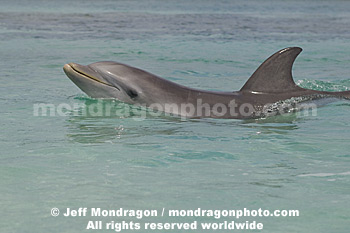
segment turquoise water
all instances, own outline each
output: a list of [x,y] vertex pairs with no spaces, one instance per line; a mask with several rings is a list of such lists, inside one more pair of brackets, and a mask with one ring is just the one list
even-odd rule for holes
[[[127,105],[117,102],[98,102],[85,96],[63,73],[62,66],[70,61],[85,64],[103,60],[113,60],[139,67],[178,83],[200,89],[229,91],[240,89],[247,79],[266,58],[280,49],[290,46],[300,46],[305,50],[297,59],[293,71],[296,82],[303,87],[331,91],[350,90],[349,66],[350,62],[350,1],[197,1],[15,1],[1,2],[0,17],[0,111],[1,115],[0,154],[0,232],[83,232],[89,220],[99,219],[88,217],[52,217],[49,211],[56,206],[63,214],[64,208],[97,207],[108,209],[244,209],[296,209],[300,211],[300,217],[224,218],[219,220],[193,217],[179,218],[156,217],[140,219],[107,217],[103,221],[179,222],[202,221],[210,222],[255,220],[264,224],[264,232],[348,232],[350,199],[350,103],[346,101],[335,102],[318,109],[317,116],[292,115],[261,120],[182,120],[176,117],[150,117],[142,120],[136,116],[124,117],[112,116],[96,117],[83,114],[83,110],[94,104],[112,104],[114,109],[125,109]],[[57,106],[63,103],[80,106],[63,116],[33,116],[33,104],[48,103]],[[163,232],[142,230],[138,232]],[[97,232],[109,232],[114,230],[102,230]]]

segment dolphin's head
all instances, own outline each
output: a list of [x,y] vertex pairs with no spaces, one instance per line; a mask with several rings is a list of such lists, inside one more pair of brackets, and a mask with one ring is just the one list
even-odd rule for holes
[[96,98],[115,98],[127,103],[136,104],[134,103],[139,103],[138,97],[139,99],[143,92],[142,84],[143,86],[145,79],[152,79],[152,75],[146,72],[120,63],[106,61],[104,62],[97,62],[86,66],[73,63],[66,64],[63,68],[67,76],[84,92],[91,97]]

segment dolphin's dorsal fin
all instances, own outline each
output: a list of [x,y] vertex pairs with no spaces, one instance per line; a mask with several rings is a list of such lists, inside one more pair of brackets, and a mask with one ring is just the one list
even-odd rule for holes
[[292,73],[292,67],[295,60],[302,50],[301,48],[297,47],[289,47],[291,48],[286,48],[277,52],[270,57],[263,63],[260,66],[253,74],[245,84],[240,91],[256,92],[267,93],[278,93],[288,91],[294,91],[303,89],[297,86],[293,80]]

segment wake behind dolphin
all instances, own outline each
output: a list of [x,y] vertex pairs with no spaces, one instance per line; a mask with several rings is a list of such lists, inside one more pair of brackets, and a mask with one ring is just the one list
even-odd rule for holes
[[136,68],[120,63],[108,61],[98,62],[85,66],[74,63],[66,64],[63,69],[67,76],[84,92],[92,98],[100,98],[117,99],[126,103],[139,105],[173,114],[191,118],[225,118],[240,119],[259,118],[277,114],[289,112],[293,110],[300,110],[300,104],[325,98],[350,99],[350,91],[336,92],[319,91],[301,88],[293,82],[292,71],[293,62],[303,49],[296,47],[290,47],[277,52],[262,63],[239,91],[231,92],[218,92],[199,90],[183,86]]

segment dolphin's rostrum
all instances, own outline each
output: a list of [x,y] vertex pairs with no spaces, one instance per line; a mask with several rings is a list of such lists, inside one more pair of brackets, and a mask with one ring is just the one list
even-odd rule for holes
[[[65,64],[64,69],[66,74],[80,89],[92,98],[114,98],[126,103],[140,105],[174,114],[192,118],[210,117],[215,118],[233,118],[240,119],[265,117],[272,114],[291,111],[291,109],[298,109],[297,104],[324,98],[350,99],[350,91],[336,92],[319,91],[301,88],[293,82],[292,67],[296,58],[303,49],[296,47],[290,47],[277,52],[267,59],[253,74],[239,91],[231,92],[218,92],[199,90],[183,86],[157,76],[137,68],[111,61],[98,62],[85,66],[73,63]],[[286,103],[289,103],[286,110]]]

